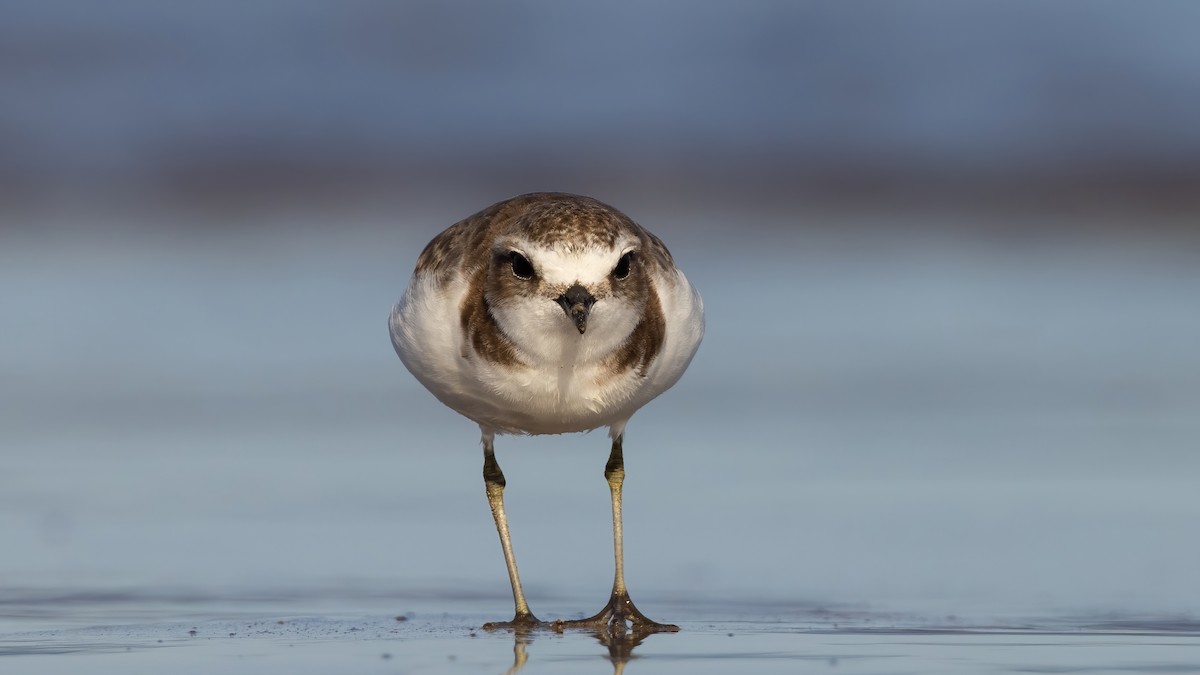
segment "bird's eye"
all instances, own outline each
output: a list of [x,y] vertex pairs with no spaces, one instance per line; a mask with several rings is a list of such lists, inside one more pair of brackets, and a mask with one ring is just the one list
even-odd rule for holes
[[510,255],[510,262],[513,275],[519,279],[524,280],[528,280],[532,278],[534,274],[534,270],[530,262],[524,256],[514,250]]
[[631,263],[633,255],[633,251],[631,251],[624,254],[620,259],[612,272],[613,277],[619,280],[625,279],[629,276]]

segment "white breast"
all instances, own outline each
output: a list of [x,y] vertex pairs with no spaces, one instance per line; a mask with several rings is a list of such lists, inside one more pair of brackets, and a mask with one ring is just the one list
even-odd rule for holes
[[663,349],[642,375],[632,370],[613,374],[588,347],[589,334],[580,335],[565,321],[562,336],[546,335],[546,340],[562,340],[562,344],[549,352],[562,354],[560,358],[548,363],[535,363],[529,358],[525,367],[500,366],[475,355],[464,339],[459,312],[468,285],[460,278],[440,287],[429,279],[414,279],[391,313],[390,322],[392,340],[399,357],[415,377],[443,403],[494,433],[546,434],[585,431],[609,425],[617,435],[633,413],[676,383],[698,348],[704,329],[702,300],[681,272],[654,280],[667,324]]

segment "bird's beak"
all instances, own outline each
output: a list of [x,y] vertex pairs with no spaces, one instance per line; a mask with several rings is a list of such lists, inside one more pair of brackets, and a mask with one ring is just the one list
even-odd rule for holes
[[591,308],[596,300],[581,284],[574,284],[557,298],[557,303],[562,307],[568,318],[572,320],[581,335],[586,331],[587,321]]

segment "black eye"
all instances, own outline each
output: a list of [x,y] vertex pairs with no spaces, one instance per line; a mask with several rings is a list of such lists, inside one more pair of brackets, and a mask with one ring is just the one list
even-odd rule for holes
[[534,274],[534,270],[530,262],[524,256],[514,250],[510,255],[510,261],[513,275],[519,279],[528,280],[532,278]]
[[613,277],[619,280],[625,279],[629,276],[631,263],[633,255],[632,250],[623,255],[612,272]]

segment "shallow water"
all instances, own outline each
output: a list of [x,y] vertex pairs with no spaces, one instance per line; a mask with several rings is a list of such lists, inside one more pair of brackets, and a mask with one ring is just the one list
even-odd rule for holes
[[[479,628],[484,616],[453,611],[411,611],[401,615],[348,614],[332,608],[361,605],[361,599],[296,597],[253,602],[158,599],[155,616],[120,617],[122,610],[146,611],[148,597],[60,600],[50,603],[86,612],[97,625],[0,634],[0,657],[12,672],[45,673],[88,671],[121,673],[243,671],[259,673],[352,672],[627,672],[631,673],[778,672],[812,671],[861,673],[900,672],[993,673],[1008,672],[1116,672],[1137,673],[1196,672],[1200,667],[1200,623],[1183,621],[1048,619],[974,625],[943,616],[939,622],[861,610],[778,606],[709,606],[663,603],[658,608],[682,626],[679,634],[617,635],[579,631],[488,632]],[[493,604],[485,597],[417,603],[453,609]],[[335,613],[297,614],[295,605],[323,605]],[[44,612],[48,597],[33,604]]]
[[[1199,254],[1190,244],[1100,237],[997,243],[946,230],[900,235],[881,229],[822,230],[766,225],[752,237],[701,217],[651,211],[637,214],[665,238],[706,298],[710,332],[681,385],[632,419],[626,442],[626,557],[632,596],[651,617],[681,623],[682,634],[652,636],[634,650],[629,671],[832,670],[855,672],[1189,672],[1196,668],[1200,500],[1194,488],[1200,439]],[[512,614],[506,576],[482,488],[477,431],[420,389],[391,353],[384,320],[426,238],[460,213],[393,222],[362,215],[335,233],[297,227],[158,229],[125,223],[87,229],[68,225],[6,233],[1,247],[0,460],[0,652],[13,672],[253,669],[257,672],[361,669],[503,672],[513,664],[513,637],[480,633],[474,626]],[[602,476],[608,441],[603,434],[497,439],[518,560],[535,613],[551,618],[591,613],[606,596],[612,575],[608,492]],[[609,651],[589,635],[537,635],[527,647],[527,672],[608,669]]]

